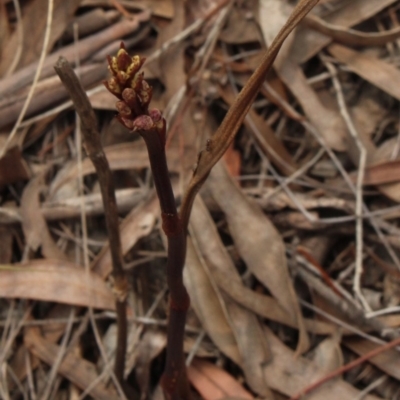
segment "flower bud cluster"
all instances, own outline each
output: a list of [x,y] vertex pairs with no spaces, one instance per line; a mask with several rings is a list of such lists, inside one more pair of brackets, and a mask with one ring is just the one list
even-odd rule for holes
[[[155,128],[161,133],[165,134],[165,121],[162,117],[160,111],[156,110],[149,111],[148,107],[152,97],[152,88],[144,79],[144,72],[139,72],[146,59],[137,55],[130,57],[122,41],[116,57],[107,57],[109,65],[109,69],[112,75],[104,84],[109,91],[120,100],[115,104],[118,112],[117,118],[125,127],[131,130],[143,130],[143,126],[148,128],[144,130]],[[143,121],[147,121],[146,125]]]

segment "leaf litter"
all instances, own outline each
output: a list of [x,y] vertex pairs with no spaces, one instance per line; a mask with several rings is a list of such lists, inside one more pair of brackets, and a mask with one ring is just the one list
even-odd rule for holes
[[[398,273],[400,252],[399,113],[398,103],[400,4],[398,0],[321,0],[285,42],[247,117],[237,114],[238,134],[228,148],[228,156],[214,167],[194,206],[190,221],[185,280],[193,303],[186,327],[185,348],[191,389],[204,399],[237,398],[292,398],[326,375],[398,337],[399,318]],[[0,169],[1,200],[0,209],[1,239],[0,292],[1,316],[0,377],[1,397],[8,398],[83,396],[98,399],[122,398],[112,383],[88,319],[87,309],[92,307],[102,341],[115,321],[110,255],[97,178],[88,157],[78,168],[75,114],[52,66],[60,54],[66,56],[76,67],[96,110],[105,150],[113,172],[119,208],[122,248],[130,282],[128,314],[133,346],[127,379],[140,398],[159,398],[158,383],[165,355],[165,325],[168,296],[165,292],[165,253],[160,227],[160,218],[143,143],[127,132],[115,127],[114,112],[100,82],[107,77],[105,55],[114,53],[123,39],[131,53],[150,58],[144,69],[153,87],[154,100],[169,119],[168,162],[178,204],[198,161],[196,175],[207,176],[205,152],[197,161],[197,154],[208,146],[213,152],[212,134],[262,58],[263,53],[287,19],[295,2],[270,0],[222,2],[207,0],[190,3],[171,1],[76,1],[54,1],[53,18],[42,73],[26,113],[8,147],[1,150]],[[0,8],[0,143],[3,148],[20,114],[38,66],[46,30],[45,15],[49,0],[3,1]],[[400,390],[397,348],[392,348],[314,389],[306,398],[392,398]],[[80,214],[85,207],[88,238],[83,238]],[[90,258],[90,272],[83,267],[86,251]],[[338,102],[336,79],[346,104]],[[359,140],[366,151],[365,163],[360,155]],[[79,173],[83,175],[83,194],[78,187]],[[351,121],[343,119],[343,107],[347,108]],[[49,379],[56,363],[56,379]],[[356,201],[362,200],[361,216]],[[214,16],[207,15],[221,4]]]

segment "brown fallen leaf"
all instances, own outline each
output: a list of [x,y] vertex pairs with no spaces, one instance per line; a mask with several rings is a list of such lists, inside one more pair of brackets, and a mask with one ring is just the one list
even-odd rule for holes
[[[388,160],[392,160],[394,155],[394,151],[397,147],[397,137],[391,138],[383,142],[371,155],[369,165],[376,165],[382,163],[391,162]],[[396,202],[400,202],[400,182],[394,182],[392,183],[383,183],[377,186],[378,190],[386,196]],[[393,164],[397,165],[396,160],[393,160]],[[397,154],[397,161],[399,160],[399,156]],[[392,177],[393,171],[391,171],[390,174]]]
[[[158,213],[158,200],[153,194],[152,198],[132,210],[120,225],[121,245],[123,254],[125,255],[141,237],[147,236],[151,231],[156,221],[156,217]],[[111,254],[108,242],[102,249],[93,261],[90,269],[105,279],[111,272],[112,268]]]
[[213,282],[204,263],[198,256],[190,238],[187,238],[187,252],[184,273],[184,283],[188,291],[191,301],[191,305],[195,311],[205,330],[216,345],[220,350],[237,364],[241,366],[241,357],[232,328],[230,324],[228,311],[219,290]]
[[164,332],[148,329],[147,329],[142,336],[142,337],[135,350],[135,360],[134,367],[136,379],[140,387],[142,399],[148,398],[151,378],[151,363],[155,357],[157,357],[166,345],[166,336]]
[[[218,234],[214,223],[201,198],[199,198],[195,201],[191,216],[190,232],[195,241],[197,250],[201,253],[201,257],[205,260],[214,280],[224,293],[228,294],[232,299],[253,312],[261,316],[270,320],[282,323],[289,326],[297,328],[297,326],[291,319],[291,318],[279,304],[275,298],[254,291],[244,286],[239,274],[234,265]],[[305,319],[307,331],[323,334],[334,333],[335,327],[331,324],[319,321]],[[264,357],[269,353],[264,352]],[[253,361],[256,361],[256,357],[253,357]],[[249,356],[245,354],[243,357]]]
[[243,18],[243,13],[248,12],[254,12],[251,8],[254,2],[249,1],[247,5],[244,4],[240,7],[233,7],[228,16],[225,25],[218,38],[219,40],[232,45],[242,45],[246,43],[260,42],[260,31],[252,18]]
[[225,214],[232,237],[239,253],[245,262],[248,268],[270,291],[281,306],[288,314],[292,320],[299,328],[299,338],[298,349],[301,353],[308,348],[309,344],[304,322],[288,270],[285,253],[285,247],[282,239],[278,232],[259,206],[247,199],[227,174],[221,162],[214,167],[210,175],[208,185],[213,196]]
[[[174,46],[169,48],[164,53],[160,55],[159,64],[159,74],[162,81],[166,88],[165,101],[169,102],[173,97],[185,83],[184,62],[183,56],[184,52],[183,42],[179,42]],[[185,25],[185,16],[184,3],[176,0],[171,1],[174,11],[174,17],[170,24],[169,24],[162,29],[161,33],[158,37],[156,47],[161,48],[164,43],[171,39],[183,30]]]
[[400,37],[400,26],[391,30],[380,32],[364,32],[333,24],[330,23],[314,15],[308,15],[304,21],[305,25],[327,36],[328,36],[336,42],[348,46],[382,46],[392,41],[394,41]]
[[[27,349],[25,345],[22,345],[14,354],[10,362],[10,366],[19,380],[23,381],[26,377],[28,373],[28,366],[26,362],[26,355]],[[52,343],[56,343],[61,338],[64,333],[66,325],[65,323],[58,323],[56,322],[47,324],[41,327],[41,334],[44,339]],[[47,315],[47,318],[52,319],[68,319],[71,313],[71,306],[66,304],[56,303],[51,309]],[[30,368],[34,370],[41,364],[37,357],[33,356],[31,362]],[[29,328],[25,330],[25,334],[29,334]]]
[[[284,44],[281,52],[277,56],[274,68],[278,75],[293,94],[301,105],[308,118],[324,138],[330,147],[335,150],[341,151],[345,150],[346,146],[345,139],[347,135],[344,124],[337,112],[326,107],[322,104],[317,94],[307,82],[302,70],[298,64],[293,60],[291,48],[295,35],[293,32]],[[284,5],[284,3],[278,0],[271,1],[263,1],[259,11],[260,15],[260,25],[266,44],[270,46],[273,39],[287,19],[291,9]]]
[[22,226],[26,240],[27,245],[34,251],[36,251],[40,248],[43,255],[47,258],[63,260],[68,260],[67,256],[60,250],[54,241],[50,233],[45,219],[42,213],[38,212],[40,208],[40,201],[39,199],[40,193],[45,186],[45,182],[44,182],[47,171],[45,171],[33,178],[31,180],[26,186],[23,192],[21,199],[20,213],[22,221]]
[[[264,372],[269,386],[275,390],[288,396],[293,396],[312,383],[317,381],[325,375],[320,369],[317,364],[303,357],[296,357],[294,352],[286,346],[274,335],[270,329],[265,327],[265,333],[268,339],[273,355],[272,362],[264,366]],[[307,395],[307,400],[318,400],[322,399],[327,400],[353,400],[357,398],[361,392],[340,378],[332,382],[328,382],[316,390]],[[369,394],[364,397],[365,400],[380,400],[380,398]]]
[[273,395],[267,384],[262,372],[261,366],[270,362],[271,355],[268,344],[263,333],[261,324],[256,315],[249,310],[237,304],[227,296],[225,296],[227,308],[229,313],[233,330],[242,359],[242,366],[245,376],[247,385],[258,395],[266,399],[273,399]]
[[[378,185],[390,183],[399,183],[400,179],[400,160],[393,160],[391,161],[385,161],[378,164],[368,166],[365,170],[365,173],[363,183],[365,185]],[[353,182],[356,182],[356,174],[351,175]]]
[[[95,365],[71,352],[67,352],[60,364],[57,372],[69,380],[83,390],[92,385],[92,383],[98,379],[98,374]],[[40,334],[38,328],[28,328],[25,333],[24,338],[24,343],[31,353],[50,366],[54,364],[59,356],[60,350],[59,346],[43,338]],[[117,400],[119,397],[115,391],[109,388],[101,382],[94,386],[89,392],[96,400]]]
[[[143,141],[134,141],[136,142],[122,143],[104,148],[107,159],[110,165],[110,169],[114,171],[116,170],[139,169],[145,168],[149,166],[147,151]],[[56,197],[56,192],[60,190],[62,186],[73,180],[79,179],[79,171],[77,163],[73,161],[64,166],[57,174],[50,187],[50,198]],[[95,173],[95,169],[89,157],[87,157],[82,162],[82,176]]]
[[[278,169],[286,175],[293,173],[296,169],[296,164],[280,140],[275,134],[271,127],[266,123],[262,117],[257,114],[254,110],[250,109],[244,121],[244,123],[252,134],[255,140],[261,148]],[[235,102],[235,94],[230,86],[219,87],[219,93],[224,100],[230,106]]]
[[294,62],[290,56],[277,72],[280,77],[299,102],[309,120],[317,129],[320,134],[324,139],[328,146],[337,151],[344,151],[347,147],[347,131],[339,113],[335,110],[326,107],[321,101],[317,94],[308,83],[304,74],[299,65]]
[[0,297],[9,298],[21,298],[63,303],[73,305],[110,310],[115,309],[115,302],[113,294],[104,281],[97,275],[91,272],[87,272],[83,269],[70,262],[58,260],[44,260],[34,260],[27,263],[19,264],[12,264],[0,265]]
[[204,400],[219,400],[228,396],[243,399],[253,399],[254,397],[235,379],[224,370],[209,362],[196,358],[187,369],[188,377],[193,386],[197,389]]
[[400,100],[400,89],[394,82],[400,82],[400,71],[395,66],[388,63],[375,57],[355,51],[339,44],[333,44],[328,47],[328,51],[339,61],[343,63],[352,71],[398,100]]
[[327,374],[337,369],[342,366],[344,362],[343,357],[342,351],[340,346],[342,334],[338,329],[334,334],[328,337],[318,344],[318,345],[314,350],[312,359],[318,366],[323,373]]
[[[359,98],[356,104],[352,105],[349,109],[350,114],[359,138],[363,145],[367,153],[367,157],[366,164],[371,166],[377,149],[372,138],[382,120],[387,116],[388,112],[387,108],[381,103],[380,98],[377,94],[378,89],[370,85],[366,85],[360,94]],[[360,160],[360,152],[355,139],[349,132],[347,140],[348,144],[347,152],[354,165],[358,165]]]
[[[227,296],[226,287],[232,284],[243,286],[241,279],[231,259],[223,245],[210,215],[202,201],[199,197],[194,204],[190,226],[191,235],[195,249],[207,272],[208,277],[212,285],[217,285],[223,289],[222,296],[228,316],[228,320],[233,332],[241,358],[241,365],[246,377],[246,381],[253,391],[263,397],[272,397],[271,393],[265,382],[260,366],[270,360],[270,352],[262,331],[260,323],[252,311],[236,303],[232,297]],[[217,272],[225,273],[226,285],[222,285]]]
[[[349,2],[343,2],[341,7],[330,13],[324,18],[327,22],[335,25],[339,25],[343,27],[350,27],[358,24],[370,18],[385,8],[395,3],[398,0],[353,0]],[[332,41],[330,37],[310,29],[304,25],[299,27],[296,37],[293,43],[291,56],[299,64],[306,62]]]
[[[400,361],[398,357],[398,351],[395,349],[389,349],[370,359],[368,361],[387,374],[400,381]],[[343,340],[344,347],[345,346],[360,356],[362,356],[367,353],[381,346],[381,345],[371,342],[371,341],[359,338],[347,338]]]
[[[168,166],[170,171],[174,169],[174,163],[179,169],[180,173],[190,176],[193,165],[193,161],[196,157],[198,150],[197,146],[198,142],[197,132],[198,128],[193,118],[194,110],[193,112],[194,105],[191,100],[191,94],[187,93],[179,101],[179,93],[183,91],[186,87],[185,58],[185,43],[182,41],[177,41],[174,46],[169,46],[160,56],[157,62],[151,62],[150,67],[157,70],[157,74],[159,78],[163,83],[165,87],[165,91],[162,97],[162,104],[168,116],[169,123],[173,123],[169,132],[166,145]],[[196,12],[197,7],[194,3],[189,7],[185,7],[184,3],[179,0],[171,0],[174,10],[174,20],[160,32],[157,41],[157,48],[160,49],[180,34],[185,27],[189,13]],[[196,15],[196,20],[204,17],[199,11]],[[180,105],[184,106],[178,111],[174,113],[173,109]],[[207,2],[202,2],[201,7],[209,8]]]
[[[279,0],[260,0],[259,3],[258,18],[264,40],[269,47],[282,27],[286,22],[292,10],[288,2],[284,2]],[[293,31],[282,45],[282,47],[274,63],[274,69],[279,68],[289,56],[295,35]]]

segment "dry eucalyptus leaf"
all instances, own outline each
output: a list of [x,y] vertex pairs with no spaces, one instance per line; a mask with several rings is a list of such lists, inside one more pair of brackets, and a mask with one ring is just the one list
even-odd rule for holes
[[299,102],[309,120],[317,129],[319,133],[324,139],[328,146],[337,151],[343,151],[347,149],[347,131],[344,123],[339,113],[335,110],[326,107],[321,101],[317,94],[307,81],[305,76],[299,65],[289,57],[277,72],[278,74]]
[[311,15],[310,15],[305,18],[305,24],[309,27],[327,36],[328,36],[336,42],[348,46],[382,46],[390,42],[394,41],[400,37],[400,28],[395,28],[391,30],[380,32],[375,32],[367,33],[360,31],[329,23],[321,18]]
[[[67,352],[64,356],[58,368],[57,372],[72,382],[77,386],[83,390],[89,387],[98,378],[98,374],[94,365],[88,361],[76,355],[72,352]],[[50,366],[54,364],[58,358],[61,350],[59,346],[43,338],[40,334],[37,328],[29,328],[24,337],[24,343],[31,353]],[[98,384],[93,386],[89,393],[95,400],[116,400],[120,398],[115,391],[107,387],[101,380]]]
[[[299,393],[308,386],[314,382],[316,382],[325,375],[315,363],[303,357],[296,357],[294,352],[283,344],[272,332],[269,328],[265,328],[265,333],[268,339],[273,355],[272,362],[265,366],[264,371],[269,386],[275,390],[288,396],[293,396]],[[360,391],[341,379],[337,379],[332,384],[329,382],[307,395],[307,400],[354,400],[360,395]],[[373,395],[365,395],[364,400],[380,400],[380,398]]]
[[[300,103],[304,111],[309,119],[318,130],[332,148],[336,150],[344,150],[346,133],[343,122],[340,117],[335,111],[327,109],[320,101],[317,95],[307,83],[302,71],[295,61],[291,58],[291,47],[295,36],[293,31],[288,39],[284,43],[281,50],[277,56],[274,67],[278,74],[295,96]],[[285,2],[281,0],[260,0],[260,24],[263,34],[266,44],[270,46],[274,38],[286,21],[290,10]]]
[[343,365],[343,356],[342,351],[340,346],[341,338],[342,337],[341,333],[338,329],[334,334],[329,337],[325,339],[314,349],[313,360],[319,367],[321,371],[327,374],[337,369]]
[[378,185],[390,183],[398,183],[400,179],[400,160],[394,160],[390,161],[382,162],[378,164],[369,166],[365,170],[365,174],[363,182],[364,185]]
[[[297,167],[296,164],[280,139],[275,134],[273,130],[261,116],[257,114],[254,110],[250,109],[244,121],[244,123],[252,134],[256,142],[276,167],[286,175],[289,175],[295,171]],[[228,104],[230,106],[234,103],[235,97],[231,87],[227,86],[228,87],[221,87],[219,92],[222,97]]]
[[245,262],[248,268],[270,291],[281,306],[298,326],[300,331],[300,336],[298,346],[299,351],[303,352],[308,348],[309,344],[301,312],[287,267],[284,242],[274,226],[263,212],[260,207],[250,201],[232,181],[221,163],[218,163],[210,174],[208,185],[214,198],[225,213],[231,235],[239,253]]
[[[184,57],[183,59],[184,49],[183,42],[178,42],[176,45],[171,47],[160,56],[159,65],[160,77],[167,90],[164,97],[166,102],[169,102],[185,83],[186,81],[184,70]],[[174,16],[172,22],[162,29],[161,33],[157,39],[157,47],[161,47],[164,43],[178,34],[184,29],[185,21],[185,15],[184,2],[173,0],[172,2],[174,9]]]
[[243,399],[253,399],[254,397],[246,390],[243,387],[237,380],[222,369],[211,363],[200,359],[195,359],[188,368],[188,376],[190,381],[205,400],[219,400],[227,396]]
[[377,58],[353,50],[338,44],[331,44],[328,49],[332,56],[333,56],[339,61],[343,63],[352,71],[398,100],[400,100],[400,88],[392,83],[400,81],[400,71],[395,66]]
[[[269,47],[282,27],[286,22],[291,12],[291,8],[287,0],[259,0],[259,22],[266,45]],[[280,51],[275,60],[274,66],[279,69],[289,55],[293,41],[295,36],[293,31],[284,42]]]
[[[132,210],[120,225],[121,246],[123,255],[127,253],[141,237],[145,237],[150,233],[154,226],[158,212],[158,200],[154,195],[152,198]],[[111,254],[108,242],[102,249],[92,263],[91,270],[105,278],[111,273],[112,267]]]
[[209,336],[223,353],[233,360],[236,364],[241,365],[241,358],[234,334],[231,327],[227,310],[219,290],[209,275],[209,272],[201,259],[198,256],[191,240],[188,237],[187,244],[187,252],[184,273],[184,282],[191,299],[191,304],[203,326]]
[[[228,17],[224,28],[219,36],[219,40],[220,40],[228,44],[237,45],[254,42],[258,43],[261,39],[259,30],[253,18],[243,18],[243,13],[247,12],[251,12],[251,10],[244,10],[244,4],[240,7],[233,7]],[[253,3],[253,1],[248,1],[249,4]]]
[[155,357],[157,357],[165,347],[167,342],[166,336],[164,332],[149,329],[145,331],[137,347],[136,352],[135,372],[136,378],[141,390],[141,398],[147,398],[149,394],[151,375],[151,363]]
[[[229,318],[228,321],[233,331],[241,357],[242,363],[241,365],[244,371],[248,385],[259,395],[265,397],[271,397],[271,393],[266,384],[262,371],[261,365],[270,361],[270,352],[259,321],[255,315],[249,310],[236,303],[232,298],[227,296],[226,288],[232,285],[243,286],[240,277],[227,252],[222,243],[215,226],[201,198],[197,198],[194,205],[190,227],[191,237],[196,250],[205,267],[209,271],[210,279],[215,280],[216,284],[223,289],[225,293],[221,292]],[[225,275],[227,285],[221,286],[218,271]]]
[[[370,158],[370,165],[372,165],[390,160],[392,159],[396,166],[399,160],[399,155],[395,154],[395,150],[397,147],[397,138],[391,138],[391,139],[384,141],[375,151]],[[380,184],[378,187],[379,191],[389,198],[396,202],[400,202],[400,182],[390,183]],[[397,156],[394,161],[392,156]],[[390,174],[394,173],[392,170]]]
[[25,188],[22,195],[20,213],[22,221],[22,226],[25,236],[27,244],[33,251],[37,251],[41,246],[41,251],[44,256],[51,259],[68,260],[67,256],[60,250],[54,241],[50,233],[43,215],[40,211],[40,202],[39,197],[40,193],[45,186],[44,180],[47,170],[33,178],[31,180]]
[[[330,13],[324,18],[327,22],[345,27],[350,27],[356,25],[378,13],[385,8],[395,3],[397,0],[354,0],[342,2],[342,6]],[[302,25],[299,29],[293,44],[293,59],[302,64],[317,54],[320,50],[331,42],[331,38],[323,34],[310,29]]]
[[31,261],[27,263],[11,265],[0,265],[0,297],[7,298],[21,298],[63,303],[73,305],[110,310],[115,309],[115,302],[113,294],[104,281],[97,275],[73,264],[67,261],[55,260],[44,260]]
[[[368,360],[372,364],[395,379],[400,380],[400,361],[398,357],[398,351],[395,349],[389,349]],[[348,348],[360,356],[362,356],[376,349],[381,345],[377,344],[365,339],[357,338],[352,338],[350,337],[343,340],[343,344]]]
[[[20,381],[24,380],[29,372],[29,367],[26,362],[26,356],[27,348],[23,345],[14,353],[10,363],[10,366]],[[64,333],[66,324],[63,322],[49,322],[49,323],[41,327],[41,335],[47,342],[56,343],[61,338]],[[56,303],[51,309],[47,316],[50,319],[68,319],[71,314],[71,306],[66,304]],[[33,370],[40,366],[39,358],[33,357],[30,368]],[[25,329],[24,333],[24,337],[34,334],[36,328],[33,328],[33,332],[31,329]]]
[[[263,317],[289,326],[297,328],[297,324],[293,323],[290,316],[279,304],[275,298],[253,291],[244,285],[232,261],[219,236],[211,217],[202,200],[199,198],[195,201],[191,216],[190,232],[196,243],[196,247],[206,262],[213,278],[219,287],[234,300],[246,308]],[[305,320],[307,329],[314,333],[327,334],[334,332],[334,326],[322,321],[312,320]],[[262,344],[259,349],[264,349],[264,355],[260,354],[252,360],[256,365],[256,358],[269,356],[269,351],[266,350]],[[257,341],[254,336],[252,341]]]
[[400,280],[399,276],[390,273],[386,273],[384,277],[383,284],[383,302],[385,307],[397,307],[400,303]]
[[[149,163],[146,148],[143,141],[134,141],[136,142],[123,143],[103,148],[111,169],[114,171],[118,170],[141,169],[148,167]],[[65,198],[65,193],[61,191],[63,186],[70,183],[76,186],[75,182],[79,176],[79,169],[76,161],[74,161],[69,163],[57,173],[50,187],[51,199],[53,200],[58,197]],[[86,157],[82,162],[82,176],[95,173],[95,169],[89,157]]]

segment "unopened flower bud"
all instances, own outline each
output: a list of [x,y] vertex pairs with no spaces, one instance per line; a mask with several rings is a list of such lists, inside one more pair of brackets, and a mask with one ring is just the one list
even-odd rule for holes
[[117,115],[117,118],[123,126],[124,126],[128,129],[132,131],[134,128],[133,120],[128,118],[125,118],[120,115]]
[[142,115],[138,117],[133,121],[133,130],[136,131],[148,131],[152,129],[154,124],[153,121],[150,116],[146,115]]
[[120,98],[121,94],[121,88],[118,81],[116,77],[110,77],[108,80],[103,82],[105,86],[111,93]]
[[122,117],[128,117],[132,115],[132,112],[129,106],[123,101],[119,101],[116,103],[116,107],[119,113]]
[[118,51],[117,56],[117,66],[118,70],[126,71],[131,64],[132,63],[132,59],[131,58],[123,47]]

